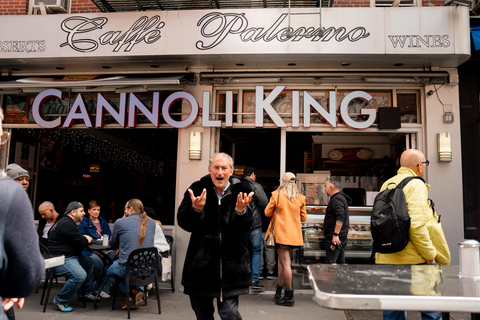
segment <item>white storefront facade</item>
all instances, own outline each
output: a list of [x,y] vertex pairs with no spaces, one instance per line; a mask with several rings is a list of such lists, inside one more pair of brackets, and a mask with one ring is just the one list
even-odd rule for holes
[[[286,9],[253,9],[166,11],[37,16],[2,16],[0,20],[5,27],[0,30],[0,96],[7,118],[4,127],[15,135],[16,131],[77,130],[150,130],[153,138],[175,129],[177,142],[174,178],[174,208],[178,207],[189,184],[206,174],[210,155],[220,150],[251,157],[234,159],[240,167],[256,162],[253,158],[272,158],[272,168],[261,167],[265,176],[277,179],[286,171],[307,174],[325,170],[340,176],[374,176],[381,180],[375,167],[384,156],[397,162],[400,149],[412,147],[422,150],[430,161],[426,179],[431,186],[430,197],[435,200],[452,253],[452,263],[458,263],[457,242],[463,238],[463,212],[460,134],[459,107],[457,67],[469,58],[470,48],[468,8],[460,7],[425,7],[421,8],[354,8],[296,9],[290,14]],[[373,152],[370,164],[332,162],[327,155],[332,150],[348,150],[365,147]],[[176,283],[178,287],[189,236],[173,221],[167,231],[175,237]],[[378,123],[377,108],[399,108],[399,128]],[[238,150],[238,142],[244,131],[247,139],[258,139],[265,144],[265,155]],[[438,133],[449,133],[452,158],[450,162],[438,161]],[[191,132],[201,133],[201,160],[189,159]],[[0,168],[4,169],[18,151],[13,143],[0,154]],[[311,135],[312,146],[299,153],[295,139]],[[45,104],[51,97],[62,101],[61,108],[51,109]],[[293,159],[299,157],[302,165],[292,164]],[[26,97],[15,104],[15,96]],[[39,201],[31,194],[34,203]]]

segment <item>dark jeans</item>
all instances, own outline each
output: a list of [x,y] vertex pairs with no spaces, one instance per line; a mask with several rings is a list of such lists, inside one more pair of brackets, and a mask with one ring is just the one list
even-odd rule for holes
[[[192,308],[196,314],[197,320],[214,320],[214,312],[213,297],[190,295],[190,300]],[[225,298],[222,303],[217,297],[217,306],[219,315],[222,320],[242,320],[242,318],[238,311],[238,296],[233,296],[235,297]]]
[[333,245],[332,242],[332,238],[328,238],[325,243],[326,255],[325,263],[327,264],[331,264],[335,263],[340,264],[345,264],[345,250],[347,242],[347,239],[343,240],[341,240],[341,245],[337,246]]

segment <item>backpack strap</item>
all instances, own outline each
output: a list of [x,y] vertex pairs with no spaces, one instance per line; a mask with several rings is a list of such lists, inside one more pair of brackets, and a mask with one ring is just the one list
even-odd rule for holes
[[410,176],[412,177],[407,177],[402,180],[397,186],[398,188],[403,189],[408,182],[409,182],[413,179],[419,179],[425,183],[425,180],[422,178],[418,176]]

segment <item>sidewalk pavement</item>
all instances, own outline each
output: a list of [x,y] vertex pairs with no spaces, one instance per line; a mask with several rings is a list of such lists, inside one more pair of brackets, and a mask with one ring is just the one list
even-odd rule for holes
[[[332,310],[321,307],[313,301],[313,291],[307,290],[295,290],[295,307],[276,306],[273,297],[276,280],[260,280],[265,286],[265,290],[251,290],[251,294],[241,296],[239,302],[239,310],[244,320],[276,320],[280,319],[323,320],[382,320],[382,311],[356,311]],[[42,313],[43,308],[40,304],[40,300],[43,282],[37,294],[34,293],[26,299],[25,307],[21,310],[15,310],[17,320],[27,320],[66,319],[70,320],[115,319],[127,319],[127,310],[121,310],[124,300],[124,296],[117,296],[115,310],[111,310],[112,298],[104,299],[98,303],[98,310],[93,310],[93,303],[88,302],[85,310],[82,303],[75,297],[68,303],[75,309],[71,312],[64,313],[57,310],[52,301],[54,295],[62,288],[63,283],[53,285],[46,312]],[[173,292],[166,290],[160,290],[160,296],[162,313],[159,315],[154,291],[150,291],[147,305],[131,311],[131,319],[152,319],[181,320],[190,319],[195,320],[195,316],[191,308],[188,296],[179,291]],[[456,313],[451,315],[451,319],[458,320],[469,320],[471,315]],[[407,320],[420,320],[419,312],[410,312]],[[219,319],[218,314],[215,314],[215,320]]]

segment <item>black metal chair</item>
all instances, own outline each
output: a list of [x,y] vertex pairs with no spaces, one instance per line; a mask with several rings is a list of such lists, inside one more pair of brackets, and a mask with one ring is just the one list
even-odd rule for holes
[[[156,247],[146,247],[137,249],[131,252],[125,265],[126,267],[126,274],[124,279],[117,277],[115,279],[115,284],[113,288],[113,294],[112,311],[115,307],[116,293],[117,293],[119,281],[125,281],[127,292],[126,291],[128,301],[130,289],[135,286],[140,286],[144,287],[144,292],[146,292],[146,286],[153,282],[155,288],[159,314],[161,314],[161,310],[160,299],[158,289],[157,264],[158,254]],[[130,319],[130,304],[127,300],[128,319]],[[147,305],[147,295],[144,296],[145,305]],[[100,289],[101,291],[103,288],[103,283]]]

